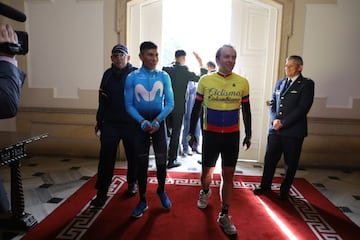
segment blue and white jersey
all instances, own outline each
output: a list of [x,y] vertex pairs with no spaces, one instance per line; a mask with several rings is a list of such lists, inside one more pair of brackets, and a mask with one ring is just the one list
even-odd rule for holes
[[125,87],[125,106],[127,111],[136,121],[140,123],[145,119],[151,121],[156,118],[161,122],[170,114],[174,106],[174,97],[170,77],[166,72],[157,70],[149,70],[143,67],[134,71],[127,76]]

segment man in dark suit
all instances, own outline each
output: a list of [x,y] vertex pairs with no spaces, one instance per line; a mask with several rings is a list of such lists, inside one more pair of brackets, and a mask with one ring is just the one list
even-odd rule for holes
[[0,23],[0,32],[1,30],[0,39],[0,91],[0,119],[3,119],[15,117],[17,113],[20,100],[21,91],[26,75],[26,74],[19,69],[17,65],[17,61],[15,55],[2,51],[2,45],[8,43],[17,44],[18,41],[17,36],[10,24]]
[[312,105],[314,96],[314,81],[303,77],[301,73],[303,68],[303,59],[299,56],[294,55],[287,57],[285,67],[286,78],[277,81],[272,97],[270,105],[270,125],[267,145],[264,162],[264,168],[260,186],[253,191],[256,195],[271,191],[272,180],[278,163],[282,154],[284,154],[285,168],[285,175],[280,188],[279,199],[288,199],[289,188],[290,189],[298,167],[302,146],[304,139],[307,135],[307,115]]
[[[15,55],[7,53],[1,50],[3,45],[3,44],[10,43],[17,44],[18,42],[17,36],[10,24],[0,23],[0,90],[0,119],[5,119],[15,117],[17,113],[19,105],[21,92],[22,88],[26,75],[25,73],[18,68],[17,61]],[[10,206],[5,189],[3,185],[2,179],[0,176],[0,215],[8,212],[10,207]]]

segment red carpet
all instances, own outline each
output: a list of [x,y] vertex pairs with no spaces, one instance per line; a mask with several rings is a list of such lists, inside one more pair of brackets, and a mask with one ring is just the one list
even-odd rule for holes
[[[149,208],[139,220],[131,218],[132,211],[138,201],[138,196],[130,198],[126,195],[126,171],[117,169],[109,195],[110,197],[103,209],[95,209],[89,208],[89,203],[96,193],[94,186],[96,178],[94,177],[86,183],[66,201],[41,222],[28,232],[23,239],[27,240],[58,239],[81,239],[85,240],[98,239],[113,240],[124,239],[128,240],[137,239],[167,239],[171,240],[246,239],[277,239],[307,239],[359,239],[360,233],[360,228],[358,227],[304,179],[296,179],[291,190],[291,198],[287,201],[281,201],[276,198],[279,184],[275,183],[273,187],[274,192],[260,197],[253,195],[252,190],[259,182],[261,177],[237,175],[234,180],[235,187],[232,205],[229,213],[238,230],[238,236],[230,238],[226,236],[216,222],[220,204],[218,191],[219,175],[214,175],[213,193],[209,201],[208,208],[201,210],[196,207],[200,186],[199,173],[182,173],[168,172],[166,189],[173,205],[170,210],[163,209],[155,192],[157,186],[154,172],[150,172],[147,195]],[[276,178],[275,182],[279,182],[281,178]]]

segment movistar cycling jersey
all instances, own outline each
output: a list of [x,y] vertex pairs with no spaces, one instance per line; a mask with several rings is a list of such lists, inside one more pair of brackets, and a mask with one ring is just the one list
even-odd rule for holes
[[223,133],[227,133],[239,131],[240,127],[240,109],[241,103],[249,102],[249,87],[248,80],[237,74],[233,73],[227,76],[223,76],[218,73],[213,73],[208,75],[203,76],[200,80],[197,88],[196,99],[203,102],[204,112],[204,130],[214,132]]
[[125,104],[127,112],[138,122],[140,123],[145,119],[151,121],[157,118],[161,123],[172,110],[174,106],[174,99],[173,92],[169,75],[166,72],[157,70],[149,70],[143,67],[134,71],[127,76],[125,87]]

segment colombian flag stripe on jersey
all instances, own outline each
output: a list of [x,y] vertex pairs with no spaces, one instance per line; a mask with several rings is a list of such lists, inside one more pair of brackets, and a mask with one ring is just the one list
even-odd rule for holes
[[203,101],[203,95],[197,92],[196,93],[196,100]]
[[238,124],[233,125],[231,126],[223,127],[215,126],[211,124],[207,123],[206,128],[207,131],[209,131],[221,133],[230,133],[234,132],[239,131],[239,127]]
[[242,103],[249,102],[249,95],[245,96],[242,98]]
[[239,111],[238,109],[225,111],[221,111],[213,109],[207,108],[206,113],[206,115],[207,123],[211,125],[226,128],[230,126],[238,125],[239,123]]

